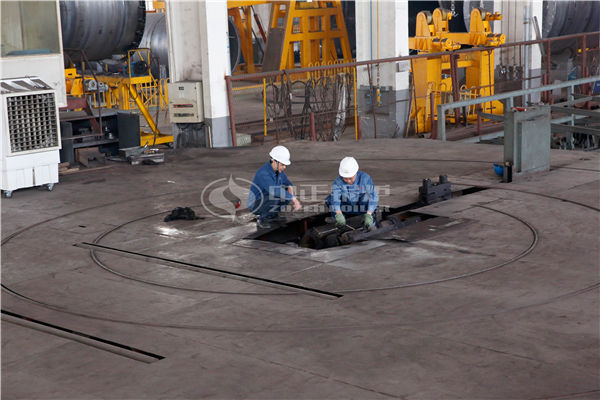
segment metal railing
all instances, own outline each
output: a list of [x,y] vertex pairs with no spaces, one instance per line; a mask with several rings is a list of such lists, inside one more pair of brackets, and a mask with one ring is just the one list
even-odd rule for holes
[[468,100],[447,103],[439,105],[437,109],[438,113],[438,118],[437,135],[439,140],[446,141],[446,122],[444,117],[447,111],[456,108],[469,107],[492,101],[507,100],[506,108],[509,109],[514,106],[514,98],[523,96],[557,89],[568,88],[571,98],[575,87],[578,86],[593,83],[600,80],[600,76],[593,76],[591,77],[579,79],[527,89],[509,92]]

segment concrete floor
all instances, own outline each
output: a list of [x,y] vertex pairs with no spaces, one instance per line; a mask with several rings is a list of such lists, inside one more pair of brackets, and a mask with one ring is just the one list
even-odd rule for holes
[[[422,212],[468,222],[413,241],[381,240],[318,251],[245,239],[256,228],[229,200],[266,160],[267,146],[220,150],[192,149],[170,151],[164,165],[124,165],[64,176],[51,193],[37,188],[15,191],[12,199],[2,199],[2,398],[9,399],[273,399],[277,398],[530,399],[600,399],[599,265],[600,153],[552,151],[552,171],[528,176],[510,184],[499,184],[491,163],[502,158],[502,146],[434,142],[426,140],[377,140],[334,143],[289,142],[293,157],[287,174],[304,192],[306,205],[318,205],[325,197],[343,155],[354,155],[378,185],[389,185],[389,195],[381,197],[380,204],[398,206],[415,201],[422,178],[447,174],[457,189],[479,184],[489,189],[423,208]],[[122,252],[116,254],[73,246],[85,242],[334,292],[342,298],[323,297],[216,276],[162,262],[137,260]],[[162,222],[165,215],[176,206],[191,206],[204,220]],[[201,202],[214,204],[206,210]]]

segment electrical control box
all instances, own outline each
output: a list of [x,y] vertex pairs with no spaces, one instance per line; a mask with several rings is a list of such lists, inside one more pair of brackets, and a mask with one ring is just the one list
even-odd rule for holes
[[201,81],[183,81],[168,84],[169,104],[169,115],[171,123],[199,123],[204,121],[203,93]]

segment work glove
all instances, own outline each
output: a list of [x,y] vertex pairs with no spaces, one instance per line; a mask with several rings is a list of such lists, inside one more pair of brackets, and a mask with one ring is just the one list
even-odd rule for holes
[[372,227],[374,223],[374,219],[372,214],[364,214],[363,219],[363,225],[365,229],[368,229]]
[[335,215],[335,224],[337,228],[340,228],[345,227],[346,223],[346,219],[343,213],[338,213],[336,214]]

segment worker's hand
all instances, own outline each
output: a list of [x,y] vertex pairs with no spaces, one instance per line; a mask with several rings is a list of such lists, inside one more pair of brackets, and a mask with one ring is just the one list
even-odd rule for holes
[[301,209],[302,207],[302,205],[299,200],[295,197],[292,200],[292,206],[294,211],[297,211]]
[[372,227],[374,223],[374,219],[372,214],[365,213],[363,217],[363,225],[365,229],[368,229]]
[[335,218],[335,224],[337,228],[340,228],[345,227],[346,223],[346,219],[342,212],[338,213],[336,213]]

